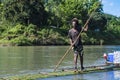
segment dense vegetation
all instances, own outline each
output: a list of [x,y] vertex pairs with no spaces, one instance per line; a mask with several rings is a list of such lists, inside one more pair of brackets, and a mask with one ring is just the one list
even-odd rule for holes
[[93,12],[93,16],[88,24],[89,25],[89,29],[86,33],[82,33],[82,40],[84,44],[90,45],[107,44],[120,44],[120,18],[109,14],[103,13],[103,11],[102,6],[103,6],[99,0],[0,0],[0,44],[3,45],[65,45],[69,44],[69,41],[67,36],[69,28],[70,29],[71,28],[70,23],[72,18],[76,17],[78,18],[81,25],[84,26],[85,22],[89,18],[91,13],[96,9],[94,13]]

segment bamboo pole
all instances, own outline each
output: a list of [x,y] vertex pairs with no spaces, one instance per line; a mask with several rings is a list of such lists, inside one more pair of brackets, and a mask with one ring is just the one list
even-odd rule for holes
[[[93,14],[98,7],[102,1],[103,0],[101,0],[99,4],[97,4],[97,6],[91,14],[89,18],[87,20],[79,34],[73,44],[74,45],[83,31],[85,27],[86,27],[93,15]],[[63,56],[59,61],[56,66],[55,65],[54,72],[55,72],[58,67],[62,62],[64,58],[65,58],[70,51],[72,47],[72,44],[68,49]]]

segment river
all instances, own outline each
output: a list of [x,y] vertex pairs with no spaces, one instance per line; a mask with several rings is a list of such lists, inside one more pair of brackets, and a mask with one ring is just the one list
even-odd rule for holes
[[[64,54],[65,52],[69,47],[70,46],[23,46],[21,47],[0,47],[0,77],[12,76],[17,75],[31,74],[35,74],[43,72],[51,72],[53,71],[55,66]],[[84,66],[89,66],[105,64],[105,61],[102,56],[103,56],[103,53],[111,53],[111,52],[120,50],[120,46],[112,45],[114,46],[84,46]],[[120,77],[117,75],[120,75],[120,71],[108,71],[110,72],[93,73],[80,75],[66,76],[53,78],[39,79],[37,80],[120,80]],[[68,56],[65,57],[65,58],[58,68],[58,70],[64,68],[73,68],[73,54],[72,50],[71,50]]]

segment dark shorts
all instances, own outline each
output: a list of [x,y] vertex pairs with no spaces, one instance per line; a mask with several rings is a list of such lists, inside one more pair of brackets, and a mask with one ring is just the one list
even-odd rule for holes
[[78,54],[83,55],[83,46],[81,45],[77,46],[74,46],[73,51],[74,49],[74,54]]

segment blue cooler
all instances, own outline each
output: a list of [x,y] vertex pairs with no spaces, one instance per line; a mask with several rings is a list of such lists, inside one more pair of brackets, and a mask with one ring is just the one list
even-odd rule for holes
[[108,62],[112,62],[113,64],[114,60],[114,56],[113,58],[114,54],[112,53],[108,53],[108,59],[107,57]]

